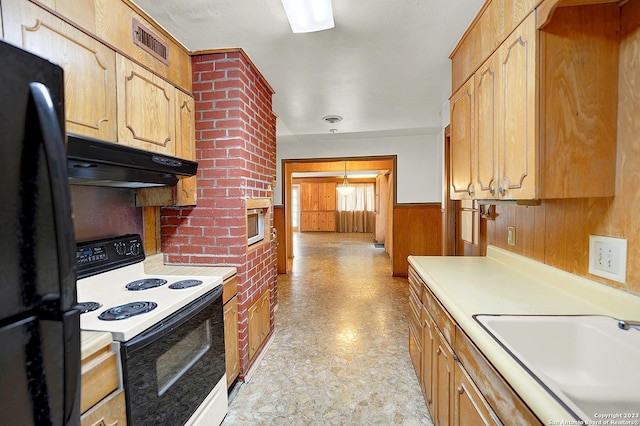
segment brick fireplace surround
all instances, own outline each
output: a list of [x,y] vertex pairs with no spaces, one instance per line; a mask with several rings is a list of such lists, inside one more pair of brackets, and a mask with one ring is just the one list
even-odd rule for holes
[[[171,264],[214,265],[235,266],[238,270],[238,319],[239,325],[240,379],[244,378],[251,365],[248,355],[247,309],[268,287],[271,292],[270,314],[273,333],[273,311],[277,301],[276,282],[276,250],[274,241],[248,252],[246,234],[246,198],[271,198],[276,172],[276,144],[275,127],[276,117],[272,110],[272,89],[242,50],[231,51],[207,53],[192,57],[193,91],[195,102],[196,156],[199,165],[197,175],[197,207],[166,207],[161,209],[162,250],[165,262]],[[270,232],[273,224],[272,218],[270,226],[265,232]]]

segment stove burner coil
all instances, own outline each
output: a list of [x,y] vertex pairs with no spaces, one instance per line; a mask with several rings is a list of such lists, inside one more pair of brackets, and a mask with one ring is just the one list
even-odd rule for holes
[[169,285],[170,290],[171,289],[184,289],[197,286],[203,284],[203,281],[198,280],[194,279],[187,279],[185,280],[178,281]]
[[157,303],[146,301],[142,301],[138,302],[134,302],[121,305],[110,308],[101,313],[98,317],[100,320],[109,321],[123,320],[131,317],[149,312],[157,307]]
[[79,309],[79,310],[81,314],[93,311],[98,309],[103,306],[102,305],[101,303],[95,302],[89,301],[91,302],[81,302],[77,303],[76,308]]
[[154,278],[145,278],[147,279],[142,279],[134,281],[129,283],[125,286],[127,290],[132,291],[137,291],[149,289],[162,286],[168,282],[164,279]]

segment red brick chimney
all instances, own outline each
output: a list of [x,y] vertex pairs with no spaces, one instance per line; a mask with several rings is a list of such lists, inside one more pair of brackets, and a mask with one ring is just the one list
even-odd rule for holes
[[[271,198],[276,172],[276,144],[275,127],[276,117],[272,110],[272,89],[242,50],[238,50],[192,56],[193,90],[195,101],[196,157],[199,164],[197,176],[197,207],[161,208],[162,250],[166,263],[175,264],[235,266],[238,270],[238,311],[241,378],[246,374],[250,366],[248,355],[247,310],[268,288],[271,292],[270,314],[273,331],[273,311],[276,301],[276,249],[273,241],[251,251],[247,250],[246,214],[248,198]],[[265,233],[270,233],[273,223],[271,218],[269,226],[265,226]]]

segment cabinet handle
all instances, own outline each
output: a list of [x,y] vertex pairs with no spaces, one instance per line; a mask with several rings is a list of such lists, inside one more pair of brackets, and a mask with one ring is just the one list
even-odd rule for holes
[[464,392],[464,388],[461,386],[459,386],[457,390],[459,394],[463,394]]
[[489,190],[489,191],[492,196],[495,195],[496,191],[494,187],[492,185]]
[[505,195],[506,190],[505,189],[505,188],[501,186],[500,185],[499,190],[500,195]]
[[467,192],[469,196],[473,196],[475,192],[473,185],[474,184],[470,184],[468,187]]
[[442,351],[441,352],[441,348],[437,348],[436,353],[438,355],[440,355]]

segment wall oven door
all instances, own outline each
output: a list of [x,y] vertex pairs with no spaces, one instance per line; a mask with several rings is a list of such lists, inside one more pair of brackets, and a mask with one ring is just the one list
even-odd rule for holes
[[210,393],[225,373],[224,333],[223,326],[222,286],[220,286],[173,314],[128,342],[121,343],[121,350],[128,425],[180,425],[185,423]]

